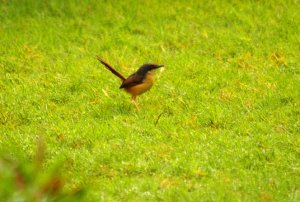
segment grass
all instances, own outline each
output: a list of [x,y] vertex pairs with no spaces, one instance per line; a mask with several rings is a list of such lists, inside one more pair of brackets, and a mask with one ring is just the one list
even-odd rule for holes
[[[299,15],[300,5],[298,0],[258,1],[113,1],[32,1],[28,0],[14,1],[0,0],[0,155],[31,169],[25,173],[31,178],[40,177],[36,173],[46,173],[57,165],[65,183],[64,192],[83,187],[86,195],[78,200],[89,201],[245,201],[300,201],[299,127],[300,99]],[[152,62],[166,65],[164,71],[156,71],[157,81],[151,91],[139,97],[140,109],[136,111],[127,94],[119,90],[119,80],[104,68],[94,57],[97,53],[127,76],[144,63]],[[0,163],[0,187],[10,186],[12,190],[0,191],[1,200],[14,201],[20,197],[29,201],[32,193],[21,191],[14,185],[13,166],[7,167]],[[30,165],[35,160],[37,140],[41,135],[44,139],[46,147],[43,166],[33,169]],[[29,182],[28,188],[41,185]],[[54,196],[54,200],[63,200]]]

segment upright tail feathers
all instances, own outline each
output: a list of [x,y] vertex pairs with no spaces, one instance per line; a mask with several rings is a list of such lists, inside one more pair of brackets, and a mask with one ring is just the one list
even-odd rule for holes
[[99,56],[97,56],[97,59],[110,71],[115,75],[121,79],[123,81],[124,81],[127,79],[123,76],[118,72],[110,65],[106,62]]

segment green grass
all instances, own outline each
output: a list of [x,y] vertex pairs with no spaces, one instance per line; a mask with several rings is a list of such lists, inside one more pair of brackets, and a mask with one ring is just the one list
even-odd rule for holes
[[[46,145],[45,160],[40,172],[46,172],[54,166],[60,165],[60,171],[65,181],[64,191],[79,187],[84,187],[86,194],[82,201],[279,201],[300,201],[300,137],[300,67],[300,29],[299,0],[259,1],[114,1],[28,1],[0,1],[0,153],[25,165],[35,160],[36,138],[43,135]],[[157,81],[151,91],[139,97],[140,109],[136,111],[128,95],[119,89],[120,82],[95,59],[97,53],[127,76],[144,63],[151,62],[165,65],[164,71],[156,71]],[[16,200],[16,194],[8,194],[0,191],[3,200]],[[15,180],[1,181],[4,175],[0,173],[0,188]]]

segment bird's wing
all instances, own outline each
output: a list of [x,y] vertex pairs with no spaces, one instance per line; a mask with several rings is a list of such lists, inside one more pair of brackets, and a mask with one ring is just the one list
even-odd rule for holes
[[131,75],[124,81],[123,80],[122,86],[121,84],[120,88],[129,88],[139,84],[143,83],[144,77],[145,76],[141,75],[135,73]]

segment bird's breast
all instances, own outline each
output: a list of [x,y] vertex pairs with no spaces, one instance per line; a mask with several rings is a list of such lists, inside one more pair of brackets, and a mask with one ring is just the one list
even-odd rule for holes
[[148,72],[145,77],[142,83],[131,87],[129,88],[127,88],[124,90],[134,96],[139,95],[149,90],[152,86],[154,82],[154,78],[151,72]]

